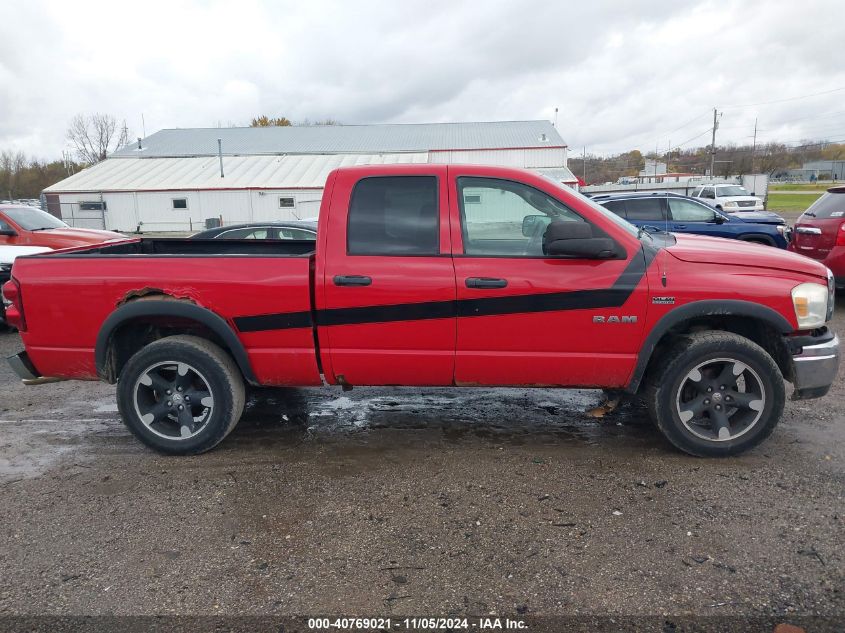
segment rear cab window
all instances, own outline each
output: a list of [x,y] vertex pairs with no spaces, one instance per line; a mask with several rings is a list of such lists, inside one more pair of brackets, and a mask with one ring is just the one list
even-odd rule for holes
[[439,253],[439,228],[438,181],[436,176],[378,176],[360,179],[356,184],[352,193],[347,222],[347,255],[381,255],[434,256]]

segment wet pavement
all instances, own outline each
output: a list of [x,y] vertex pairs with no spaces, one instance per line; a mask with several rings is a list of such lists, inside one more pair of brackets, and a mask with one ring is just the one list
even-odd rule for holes
[[[845,475],[845,383],[841,377],[825,400],[789,403],[781,425],[764,445],[742,457],[724,460],[697,459],[675,452],[652,428],[641,409],[628,405],[598,420],[585,412],[601,400],[601,392],[534,389],[281,389],[252,392],[243,421],[217,449],[200,457],[170,458],[154,454],[135,441],[117,417],[113,386],[96,383],[58,383],[24,388],[4,363],[0,369],[0,614],[321,614],[350,615],[551,614],[845,615]],[[0,356],[20,348],[17,334],[0,334]],[[845,304],[839,303],[834,328],[845,332]]]

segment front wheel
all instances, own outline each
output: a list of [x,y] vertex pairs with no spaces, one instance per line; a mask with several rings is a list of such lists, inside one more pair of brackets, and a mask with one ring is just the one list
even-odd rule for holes
[[692,455],[716,457],[736,455],[757,445],[769,436],[779,421],[785,404],[785,391],[781,372],[771,356],[757,344],[741,336],[726,332],[705,332],[692,334],[684,338],[661,361],[661,369],[651,379],[646,397],[651,416],[662,433],[677,448]]
[[178,335],[164,338],[147,345],[130,358],[121,372],[117,389],[118,408],[125,424],[134,435],[150,448],[163,453],[184,455],[201,453],[211,449],[226,437],[238,422],[244,407],[244,381],[231,356],[214,343],[196,336]]

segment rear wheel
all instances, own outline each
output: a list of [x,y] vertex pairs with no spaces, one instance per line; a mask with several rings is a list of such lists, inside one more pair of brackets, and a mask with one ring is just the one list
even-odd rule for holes
[[217,345],[199,337],[180,335],[164,338],[147,345],[130,358],[121,372],[117,391],[118,407],[124,421],[130,431],[150,448],[168,454],[196,454],[209,450],[225,438],[238,422],[244,408],[244,384],[240,372],[231,357]]
[[682,451],[699,456],[724,456],[735,455],[756,446],[771,434],[781,417],[785,401],[785,393],[782,375],[775,362],[765,350],[746,338],[728,332],[703,332],[685,337],[661,362],[661,368],[651,380],[646,397],[651,416],[660,430],[671,443]]

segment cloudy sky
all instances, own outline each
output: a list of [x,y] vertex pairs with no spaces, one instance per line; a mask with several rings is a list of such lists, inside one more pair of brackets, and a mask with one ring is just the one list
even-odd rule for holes
[[293,120],[332,118],[347,123],[552,119],[558,107],[558,129],[573,150],[604,154],[638,148],[646,152],[671,146],[693,147],[708,143],[713,106],[723,112],[718,141],[750,142],[755,117],[759,117],[759,140],[845,139],[845,29],[839,0],[765,1],[528,2],[490,0],[278,1],[146,0],[140,3],[79,0],[2,0],[0,14],[0,149],[15,149],[42,158],[58,157],[68,146],[64,132],[75,113],[106,112],[126,121],[135,136],[142,134],[142,113],[147,136],[160,128],[246,125],[255,114],[283,115]]

